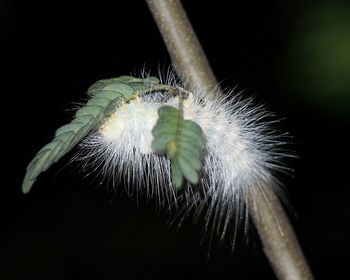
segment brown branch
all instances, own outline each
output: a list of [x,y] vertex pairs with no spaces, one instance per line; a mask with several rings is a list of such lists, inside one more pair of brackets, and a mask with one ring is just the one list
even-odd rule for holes
[[313,277],[289,220],[284,211],[279,200],[269,187],[270,186],[257,186],[258,190],[256,193],[251,192],[248,197],[248,202],[249,212],[261,239],[264,251],[278,279],[313,279]]
[[[276,195],[267,187],[260,186],[260,196],[252,193],[248,194],[248,206],[250,215],[257,229],[266,255],[274,271],[279,279],[313,279],[312,275],[301,249],[292,227]],[[173,63],[179,75],[184,78],[187,82],[190,88],[205,84],[209,93],[217,84],[216,79],[211,69],[204,53],[187,16],[181,4],[178,0],[146,0],[161,33],[171,57]]]
[[167,48],[176,71],[185,81],[190,89],[200,85],[205,85],[206,89],[213,89],[217,82],[202,48],[183,8],[179,1],[165,0],[161,1],[147,1],[148,5],[152,13],[160,31]]

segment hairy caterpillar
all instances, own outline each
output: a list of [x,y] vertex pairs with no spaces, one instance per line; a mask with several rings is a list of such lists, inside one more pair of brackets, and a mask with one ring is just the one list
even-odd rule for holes
[[[272,174],[273,170],[280,170],[284,168],[279,161],[284,155],[280,138],[270,127],[269,114],[261,107],[254,107],[251,101],[241,100],[238,96],[231,99],[219,94],[209,94],[199,88],[189,93],[174,77],[170,77],[164,84],[152,77],[141,79],[126,76],[98,81],[89,88],[88,93],[91,99],[86,106],[77,111],[75,118],[71,123],[58,129],[52,142],[42,148],[29,165],[23,184],[23,191],[28,192],[39,174],[44,171],[81,140],[79,152],[75,158],[97,169],[105,176],[112,178],[113,184],[124,183],[129,193],[137,195],[144,192],[147,197],[155,197],[159,205],[178,208],[187,213],[193,210],[197,215],[204,214],[207,226],[211,223],[223,237],[230,222],[237,226],[238,219],[246,214],[246,200],[248,192],[259,195],[259,188],[268,186],[274,188],[278,186],[278,182]],[[205,141],[199,150],[201,135],[196,126],[187,126],[190,144],[180,155],[182,162],[176,169],[175,161],[170,152],[160,154],[155,147],[155,127],[159,119],[160,109],[165,106],[172,107],[175,111],[179,110],[181,114],[180,122],[192,122],[200,127]],[[179,147],[185,142],[180,140],[181,133],[176,133]],[[183,188],[178,188],[183,182],[182,174],[187,180]],[[179,127],[177,122],[174,126],[178,131]],[[169,148],[169,140],[164,147]]]

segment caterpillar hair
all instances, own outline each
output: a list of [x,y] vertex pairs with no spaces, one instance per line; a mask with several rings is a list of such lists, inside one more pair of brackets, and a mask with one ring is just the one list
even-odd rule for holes
[[197,185],[188,183],[181,189],[176,188],[172,176],[171,162],[167,156],[153,151],[151,147],[153,137],[152,130],[157,122],[159,108],[165,104],[179,109],[179,97],[164,90],[150,91],[118,106],[97,130],[89,134],[80,144],[76,159],[98,170],[105,177],[111,180],[114,186],[125,184],[127,192],[136,197],[143,193],[147,198],[155,198],[158,204],[164,207],[177,209],[184,216],[193,213],[205,218],[205,227],[217,232],[222,238],[230,225],[236,227],[240,220],[247,217],[247,194],[259,195],[261,188],[272,188],[278,195],[282,187],[274,175],[277,172],[289,169],[281,162],[283,158],[289,155],[285,148],[284,136],[273,128],[275,117],[261,106],[255,106],[252,99],[244,99],[241,94],[230,92],[223,96],[217,89],[215,93],[205,92],[204,87],[198,87],[191,92],[183,90],[183,84],[172,73],[160,82],[186,93],[182,107],[184,119],[192,120],[202,128],[206,143],[202,158],[202,167]]

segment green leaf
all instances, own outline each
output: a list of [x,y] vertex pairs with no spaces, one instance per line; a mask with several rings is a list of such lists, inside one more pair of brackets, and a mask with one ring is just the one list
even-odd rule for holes
[[173,180],[175,184],[176,187],[179,188],[183,185],[184,178],[182,173],[181,168],[177,160],[175,158],[172,162],[172,167],[171,165],[172,170],[172,174]]
[[154,86],[155,85],[159,84],[159,80],[154,77],[148,77],[144,79],[135,78],[131,76],[121,76],[117,78],[99,80],[89,87],[88,91],[88,95],[93,96],[99,93],[104,90],[106,91],[110,90],[121,93],[125,96],[135,94],[133,93],[137,91],[142,92]]
[[56,162],[67,153],[82,139],[90,132],[97,129],[103,123],[104,119],[110,115],[119,105],[123,99],[132,98],[136,92],[142,93],[160,82],[157,78],[151,77],[140,79],[129,76],[120,76],[122,77],[101,80],[94,83],[88,90],[88,94],[91,98],[86,105],[77,111],[75,115],[75,119],[70,123],[63,126],[56,130],[54,139],[40,150],[29,164],[26,171],[22,186],[23,193],[28,193],[36,180],[37,176],[48,169],[52,164]]
[[183,117],[182,112],[174,107],[168,106],[163,106],[158,109],[159,118],[152,131],[153,139],[152,144],[152,148],[155,152],[162,153],[166,153],[172,164],[172,175],[173,181],[176,187],[180,188],[183,184],[185,177],[191,184],[197,184],[199,181],[199,172],[202,166],[201,157],[205,147],[205,139],[204,134],[200,126],[191,120],[184,120]]

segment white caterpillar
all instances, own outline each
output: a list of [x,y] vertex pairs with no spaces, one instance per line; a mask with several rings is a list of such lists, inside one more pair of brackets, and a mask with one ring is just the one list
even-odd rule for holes
[[[203,130],[206,140],[206,148],[202,159],[203,167],[200,176],[200,184],[192,186],[189,184],[181,190],[176,189],[173,183],[171,175],[171,163],[165,155],[160,155],[152,151],[151,144],[153,136],[151,132],[157,121],[158,117],[157,111],[160,106],[167,105],[178,107],[180,102],[177,97],[162,91],[151,92],[122,105],[111,115],[97,131],[86,137],[80,145],[81,149],[78,159],[84,161],[100,170],[103,175],[112,179],[114,185],[122,183],[127,186],[128,192],[137,196],[143,192],[148,197],[155,197],[159,205],[178,208],[185,214],[191,211],[205,216],[207,226],[211,223],[223,237],[229,224],[237,225],[238,219],[247,215],[246,202],[248,192],[258,195],[259,189],[267,186],[278,190],[279,183],[271,173],[285,169],[280,160],[285,156],[282,139],[271,127],[271,114],[267,112],[261,107],[254,107],[251,100],[243,100],[238,96],[230,98],[218,94],[208,93],[199,88],[189,94],[183,103],[184,118],[196,122]],[[183,86],[171,77],[167,80],[175,89]]]

